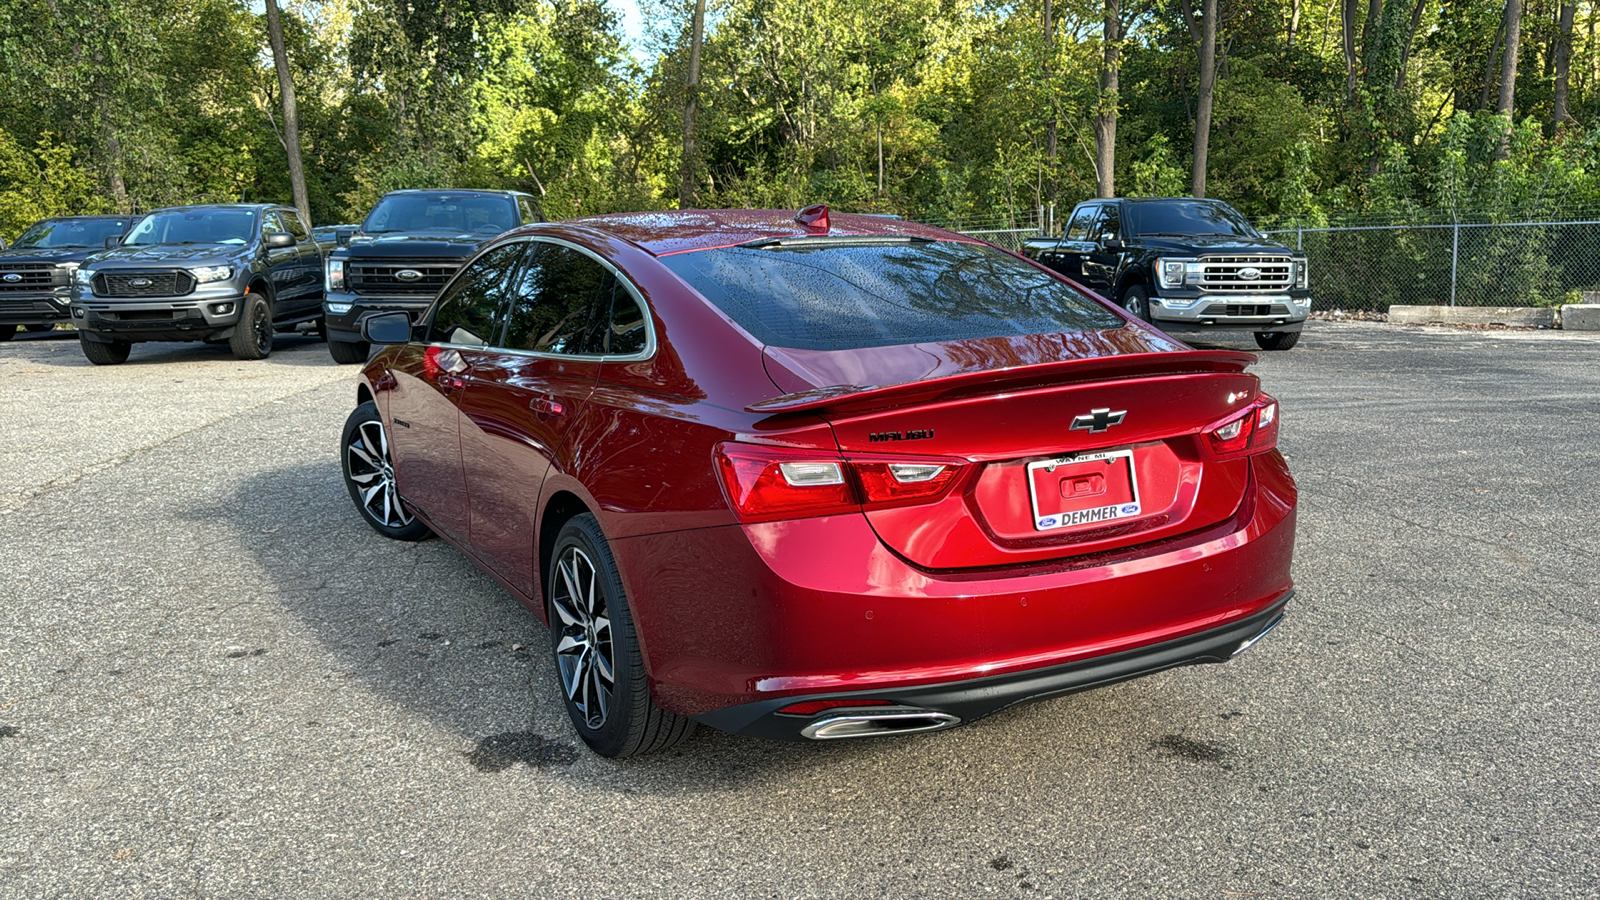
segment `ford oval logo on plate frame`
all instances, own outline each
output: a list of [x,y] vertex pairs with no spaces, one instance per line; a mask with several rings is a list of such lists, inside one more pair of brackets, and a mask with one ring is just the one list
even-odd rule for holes
[[395,272],[395,278],[400,281],[411,282],[419,281],[423,276],[421,272],[413,269],[402,269]]

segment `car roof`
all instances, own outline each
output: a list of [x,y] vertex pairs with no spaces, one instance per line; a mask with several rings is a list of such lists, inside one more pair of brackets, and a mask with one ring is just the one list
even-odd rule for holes
[[157,213],[185,210],[218,209],[244,209],[261,210],[284,209],[294,210],[292,207],[285,204],[273,203],[211,203],[205,204],[180,205],[158,208],[138,215],[143,216],[153,215]]
[[408,195],[417,194],[441,194],[487,196],[497,196],[526,195],[522,192],[507,190],[479,189],[403,189],[387,192],[384,196]]
[[606,232],[631,242],[657,256],[737,245],[761,239],[826,235],[833,236],[912,236],[938,240],[972,240],[950,232],[915,223],[869,215],[830,213],[830,229],[826,232],[800,224],[795,220],[796,210],[676,210],[599,215],[565,220],[562,224],[580,225]]
[[63,216],[52,216],[37,220],[41,222],[83,221],[98,220],[135,220],[141,218],[145,214],[97,214],[93,215]]

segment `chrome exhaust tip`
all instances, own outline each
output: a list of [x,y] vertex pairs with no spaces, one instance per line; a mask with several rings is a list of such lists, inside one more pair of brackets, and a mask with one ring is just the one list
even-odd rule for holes
[[826,740],[916,733],[947,729],[962,723],[959,717],[946,713],[909,707],[839,709],[807,725],[800,732],[802,737],[814,740]]
[[1261,631],[1254,636],[1242,642],[1230,656],[1236,657],[1252,647],[1270,633],[1280,624],[1284,617],[1282,612],[1264,626]]

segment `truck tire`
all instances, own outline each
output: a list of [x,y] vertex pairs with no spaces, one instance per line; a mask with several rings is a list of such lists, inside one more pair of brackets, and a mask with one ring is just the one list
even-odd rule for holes
[[1291,349],[1297,344],[1300,337],[1301,332],[1257,332],[1254,338],[1261,349],[1269,351],[1279,351]]
[[99,366],[120,364],[128,360],[131,350],[131,343],[126,341],[115,341],[108,343],[97,342],[80,335],[80,346],[85,357],[93,364]]
[[24,326],[25,330],[30,333],[41,333],[53,331],[55,326],[49,323],[35,323]]
[[273,343],[273,326],[270,306],[264,294],[250,289],[243,298],[240,318],[229,339],[229,345],[234,357],[243,360],[254,360],[263,359],[270,355]]
[[334,361],[339,364],[357,364],[366,362],[369,352],[369,344],[365,342],[349,342],[334,340],[328,340],[329,352]]
[[1145,322],[1151,322],[1150,306],[1148,289],[1142,284],[1136,284],[1128,287],[1121,296],[1120,303],[1128,312]]

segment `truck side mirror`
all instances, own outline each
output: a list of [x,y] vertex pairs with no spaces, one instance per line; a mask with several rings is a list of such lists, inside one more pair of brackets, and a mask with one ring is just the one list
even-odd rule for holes
[[111,236],[104,239],[104,247],[107,249],[113,249],[119,246],[121,242],[121,236]]
[[295,246],[296,240],[293,234],[286,232],[270,232],[265,237],[265,245],[269,248],[285,248]]
[[409,342],[412,337],[412,325],[409,315],[401,310],[370,315],[361,320],[360,332],[364,340],[373,344],[401,344]]
[[355,233],[353,229],[340,229],[335,232],[336,245],[340,247],[348,247]]
[[1119,252],[1125,248],[1123,242],[1116,238],[1108,238],[1101,243],[1105,250],[1113,252]]

